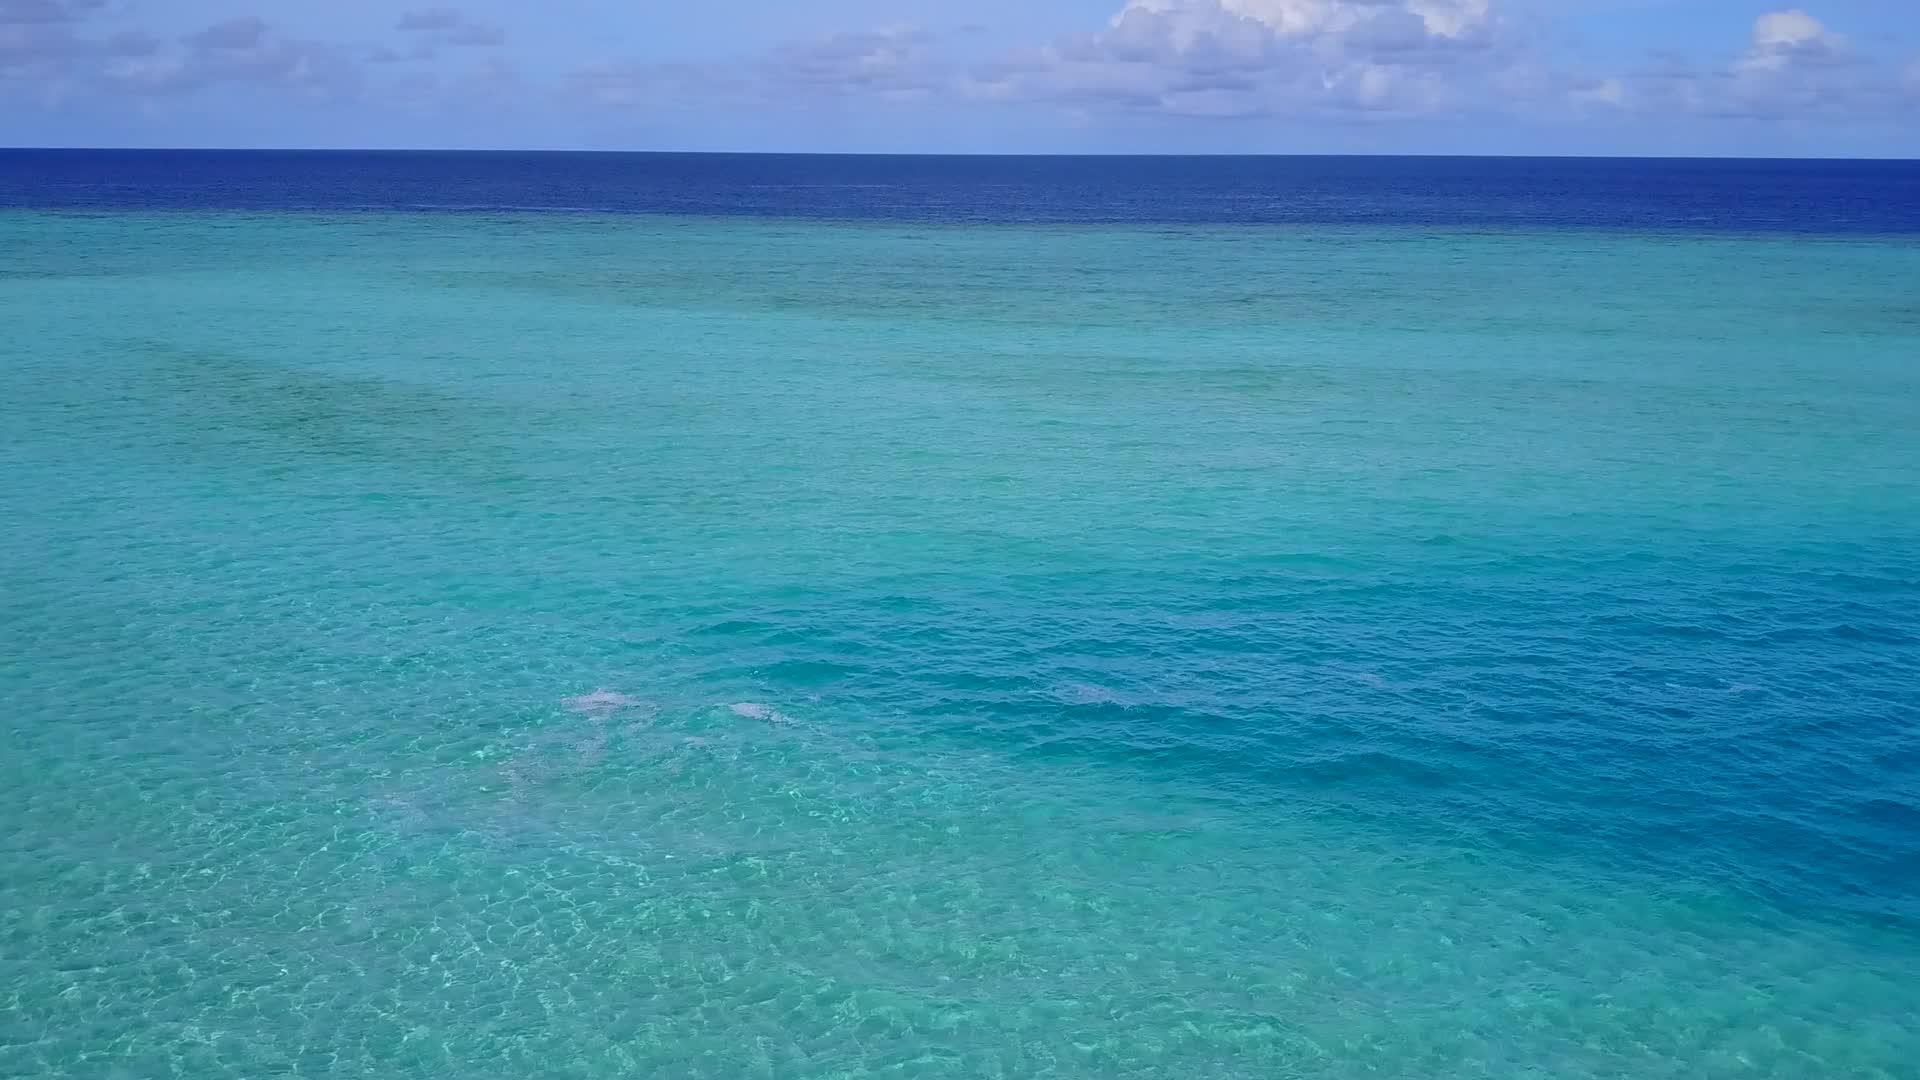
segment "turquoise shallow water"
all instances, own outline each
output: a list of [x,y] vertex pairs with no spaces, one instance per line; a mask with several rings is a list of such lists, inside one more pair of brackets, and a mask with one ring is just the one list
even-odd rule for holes
[[0,1076],[683,1076],[1920,1077],[1920,563],[1920,245],[1897,240],[1311,227],[972,227],[527,215],[0,215],[0,409]]

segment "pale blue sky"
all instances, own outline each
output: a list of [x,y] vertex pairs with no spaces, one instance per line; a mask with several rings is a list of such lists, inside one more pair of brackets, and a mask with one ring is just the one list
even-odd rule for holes
[[611,0],[287,3],[270,0],[0,0],[0,145],[449,147],[982,152],[1328,152],[1920,156],[1920,3],[1903,0],[1055,0],[817,0],[809,4],[719,0],[701,4]]

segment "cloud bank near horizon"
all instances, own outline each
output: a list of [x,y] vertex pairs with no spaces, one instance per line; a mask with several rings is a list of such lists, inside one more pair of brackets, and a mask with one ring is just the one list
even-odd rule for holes
[[1429,152],[1450,135],[1477,152],[1508,134],[1507,152],[1616,152],[1649,142],[1671,153],[1729,145],[1815,153],[1860,144],[1894,157],[1920,153],[1920,52],[1905,54],[1871,26],[1839,28],[1800,7],[1764,8],[1743,23],[1712,24],[1707,47],[1679,50],[1654,39],[1598,60],[1567,47],[1563,24],[1499,0],[1128,0],[1104,19],[1040,40],[1010,40],[979,24],[845,27],[730,53],[675,57],[670,39],[634,52],[582,25],[556,46],[551,19],[540,25],[542,44],[523,49],[515,25],[484,13],[442,5],[400,10],[354,34],[318,34],[259,10],[183,25],[156,25],[151,10],[114,0],[0,0],[0,142],[79,145],[113,143],[220,142],[223,130],[261,133],[240,144],[321,145],[417,144],[651,146],[734,140],[734,149],[805,149],[810,135],[825,149],[1035,149],[1052,137],[1085,149],[1287,149],[1290,141]]

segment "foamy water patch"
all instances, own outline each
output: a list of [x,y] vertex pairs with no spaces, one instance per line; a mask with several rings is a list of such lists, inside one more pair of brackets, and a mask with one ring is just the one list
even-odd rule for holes
[[791,717],[767,704],[751,702],[739,702],[728,705],[727,708],[734,716],[761,721],[777,725],[790,725],[796,722]]
[[653,708],[652,703],[614,690],[600,688],[588,693],[562,698],[562,704],[571,710],[592,716],[605,717],[624,710]]

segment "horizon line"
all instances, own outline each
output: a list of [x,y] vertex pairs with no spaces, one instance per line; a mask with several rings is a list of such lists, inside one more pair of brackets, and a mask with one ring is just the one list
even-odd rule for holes
[[1896,157],[1818,156],[1760,156],[1721,154],[1524,154],[1381,152],[1313,153],[1259,152],[1154,152],[1132,151],[1084,152],[699,150],[538,147],[511,148],[453,147],[143,146],[8,146],[0,146],[0,153],[227,153],[342,154],[476,154],[633,155],[740,157],[947,158],[1111,159],[1115,158],[1306,159],[1560,160],[1571,161],[1690,161],[1900,163],[1920,162],[1920,156]]

